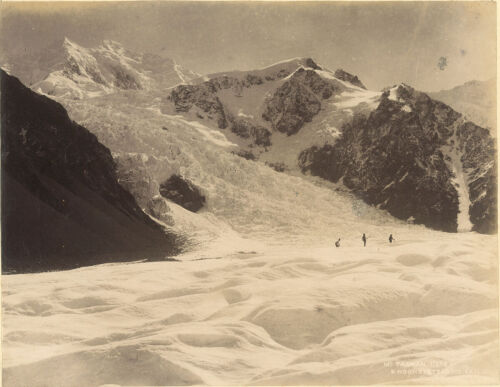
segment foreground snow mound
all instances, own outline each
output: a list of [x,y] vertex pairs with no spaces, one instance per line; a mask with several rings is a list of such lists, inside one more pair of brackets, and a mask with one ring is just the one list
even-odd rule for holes
[[205,251],[203,258],[192,254],[181,256],[182,262],[110,264],[57,273],[7,276],[3,278],[3,382],[5,386],[93,386],[105,384],[166,385],[210,384],[219,385],[367,384],[372,383],[425,384],[498,383],[498,324],[495,241],[493,237],[470,234],[423,233],[416,228],[412,234],[400,237],[392,246],[380,239],[370,239],[365,249],[358,240],[346,239],[339,250],[328,245],[311,248],[256,245],[234,253],[221,255],[220,251]]

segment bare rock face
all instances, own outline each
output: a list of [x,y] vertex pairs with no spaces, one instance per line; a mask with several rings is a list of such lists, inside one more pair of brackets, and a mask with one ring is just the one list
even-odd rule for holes
[[443,103],[435,101],[407,86],[400,86],[396,91],[397,98],[389,99],[389,92],[385,93],[378,108],[367,117],[355,117],[353,122],[344,126],[342,136],[335,144],[309,148],[300,154],[299,163],[303,170],[335,182],[340,180],[367,202],[387,211],[400,219],[414,218],[416,222],[439,230],[457,232],[458,192],[453,183],[454,176],[442,151],[454,138],[458,139],[462,153],[461,161],[465,171],[469,173],[470,218],[475,230],[482,232],[495,232],[497,211],[496,206],[496,171],[493,141],[486,130],[464,120],[461,115]]
[[242,79],[226,76],[220,76],[196,85],[180,85],[173,89],[168,98],[174,103],[177,112],[188,112],[195,106],[211,117],[215,117],[219,128],[224,130],[228,125],[228,115],[223,106],[216,93],[221,90],[231,89],[235,95],[240,95],[243,89],[256,85],[260,85],[267,81],[260,76],[249,73]]
[[498,213],[497,204],[497,167],[495,165],[483,175],[481,175],[470,183],[469,187],[470,196],[472,204],[470,210],[470,217],[471,221],[474,225],[473,230],[480,233],[493,234],[497,233],[498,229],[497,222]]
[[272,98],[267,104],[266,109],[262,116],[265,120],[270,121],[274,129],[286,134],[291,135],[297,133],[304,124],[311,121],[314,115],[318,113],[321,107],[321,104],[318,98],[304,86],[294,80],[290,80],[278,89]]
[[462,154],[462,161],[464,169],[468,172],[469,194],[471,204],[469,212],[471,221],[474,225],[473,230],[482,233],[497,233],[497,172],[495,144],[488,130],[480,127],[470,122],[465,122],[457,128],[457,136]]
[[254,144],[261,146],[270,146],[271,144],[270,138],[272,133],[266,128],[262,126],[255,124],[250,120],[242,117],[238,117],[236,118],[231,118],[232,124],[231,131],[241,137],[247,139],[251,139]]
[[317,70],[322,70],[322,68],[316,64],[312,58],[307,58],[305,62],[305,65],[310,68]]
[[327,81],[321,77],[313,70],[307,70],[300,68],[280,87],[276,91],[272,97],[266,101],[266,105],[265,110],[262,116],[264,120],[269,121],[274,129],[286,134],[291,135],[297,133],[304,124],[311,121],[314,116],[321,110],[321,100],[330,98],[333,95],[341,92],[342,88],[338,85]]
[[206,200],[204,195],[200,191],[200,189],[190,182],[178,175],[173,175],[160,185],[160,195],[172,201],[175,203],[190,211],[195,212],[199,211],[204,205]]
[[366,89],[366,88],[362,82],[360,81],[358,77],[347,72],[342,69],[337,69],[334,74],[336,78],[350,83],[361,88]]
[[131,194],[118,183],[115,164],[110,152],[97,138],[83,127],[70,120],[64,108],[54,101],[31,91],[14,78],[1,71],[2,185],[2,268],[4,272],[32,272],[65,269],[106,262],[134,260],[142,257],[163,259],[179,250],[174,235],[167,235],[163,229],[143,212]]
[[224,108],[218,97],[216,96],[217,86],[210,82],[206,82],[200,85],[181,85],[175,88],[171,93],[169,97],[173,102],[177,112],[188,112],[194,106],[196,106],[206,113],[215,117],[216,117],[219,128],[224,129],[227,127],[227,120]]
[[245,149],[241,149],[238,151],[232,151],[231,153],[236,155],[247,160],[255,161],[257,159],[255,155],[250,151],[244,150]]

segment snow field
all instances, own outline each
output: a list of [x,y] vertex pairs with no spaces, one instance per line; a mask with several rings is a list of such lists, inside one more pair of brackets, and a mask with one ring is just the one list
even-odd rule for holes
[[256,244],[257,249],[223,254],[216,249],[204,250],[204,260],[190,253],[180,257],[181,262],[110,264],[55,273],[4,276],[3,297],[4,382],[5,386],[42,385],[86,386],[107,384],[169,385],[200,384],[222,385],[249,384],[347,384],[420,382],[433,384],[437,379],[447,384],[467,381],[498,383],[498,316],[496,250],[484,247],[478,252],[477,245],[492,246],[493,237],[467,234],[434,233],[433,239],[416,231],[412,238],[393,244],[374,242],[366,246],[343,246],[337,249],[328,245],[308,248]]

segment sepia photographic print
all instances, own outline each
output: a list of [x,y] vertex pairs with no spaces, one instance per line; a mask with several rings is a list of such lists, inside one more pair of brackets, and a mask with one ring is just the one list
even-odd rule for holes
[[1,2],[0,7],[1,147],[2,385],[6,387],[39,387],[229,385],[499,385],[496,77],[497,63],[497,3],[492,1],[446,2],[227,1],[99,2]]

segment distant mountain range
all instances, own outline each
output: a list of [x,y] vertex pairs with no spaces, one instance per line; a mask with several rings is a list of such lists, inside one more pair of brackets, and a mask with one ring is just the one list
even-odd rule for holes
[[184,68],[171,59],[152,54],[138,54],[126,49],[120,44],[114,41],[108,40],[103,41],[101,45],[93,48],[85,48],[65,37],[62,41],[57,41],[41,51],[9,59],[3,65],[9,72],[17,76],[26,84],[36,91],[50,96],[74,99],[81,99],[109,94],[117,90],[145,90],[153,88],[166,88],[188,81],[200,75]]
[[451,89],[427,93],[431,97],[447,104],[457,111],[465,115],[466,118],[481,126],[488,128],[494,137],[496,137],[496,79],[492,79],[485,81],[470,81]]

